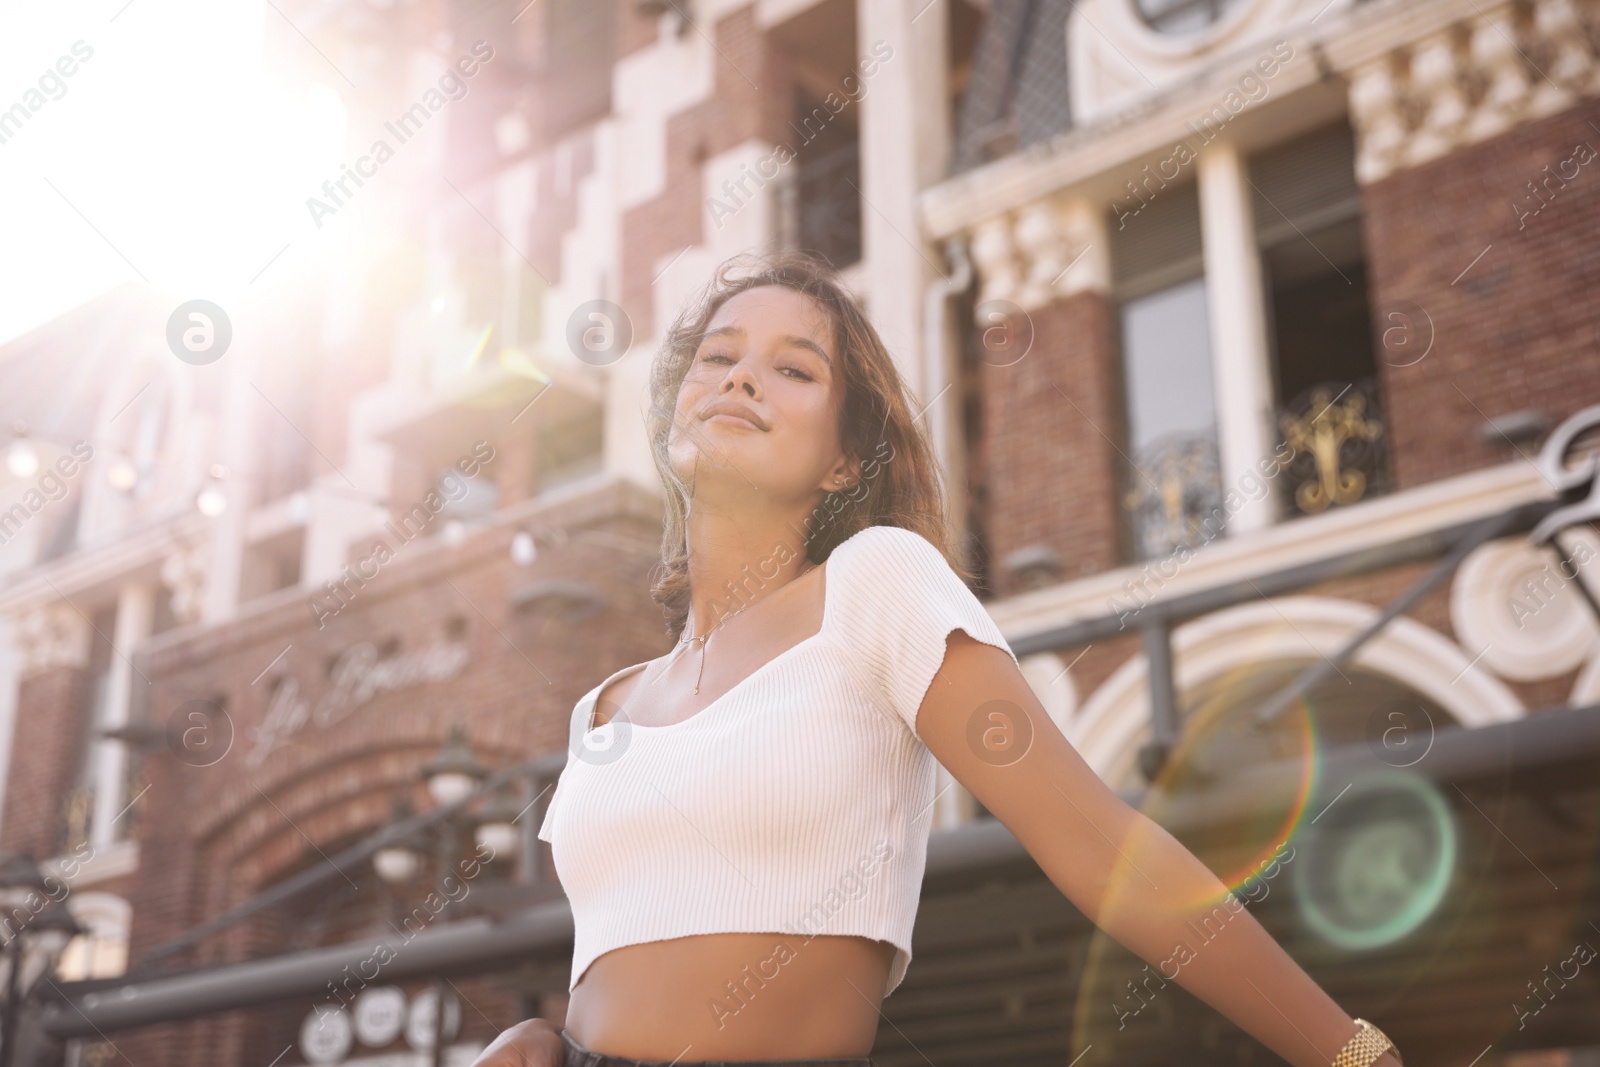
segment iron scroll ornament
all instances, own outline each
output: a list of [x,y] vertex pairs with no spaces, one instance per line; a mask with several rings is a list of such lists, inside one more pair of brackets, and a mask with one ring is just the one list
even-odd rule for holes
[[1529,536],[1534,546],[1550,543],[1558,532],[1576,524],[1600,521],[1600,449],[1593,449],[1574,466],[1567,467],[1568,456],[1578,450],[1574,447],[1589,433],[1600,434],[1600,404],[1577,411],[1554,430],[1541,449],[1537,465],[1544,480],[1565,495],[1573,496],[1586,485],[1590,488],[1587,496],[1577,498],[1576,502],[1553,511],[1536,525]]

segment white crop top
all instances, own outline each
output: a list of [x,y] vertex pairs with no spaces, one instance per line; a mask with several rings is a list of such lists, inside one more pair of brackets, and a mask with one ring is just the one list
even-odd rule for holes
[[945,655],[947,634],[956,629],[1012,654],[994,621],[929,540],[904,528],[877,525],[858,532],[833,550],[824,568],[824,610],[820,631],[779,654],[699,712],[679,722],[652,727],[616,720],[589,730],[596,698],[609,682],[640,665],[615,673],[580,699],[572,714],[569,756],[537,836],[550,843],[556,872],[572,908],[575,932],[570,992],[596,957],[621,946],[693,935],[734,932],[783,933],[803,942],[815,935],[857,935],[890,942],[896,947],[884,995],[894,991],[907,970],[933,812],[937,761],[914,732],[916,712]]

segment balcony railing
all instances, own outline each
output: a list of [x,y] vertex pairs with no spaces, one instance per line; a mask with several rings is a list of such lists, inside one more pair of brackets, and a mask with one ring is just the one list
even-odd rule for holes
[[1214,427],[1197,431],[1166,434],[1133,453],[1123,502],[1130,515],[1137,559],[1150,559],[1166,556],[1183,546],[1197,547],[1218,535],[1225,520],[1218,448]]
[[[1316,514],[1391,491],[1387,455],[1387,431],[1378,401],[1376,379],[1368,377],[1351,382],[1327,381],[1307,389],[1278,411],[1278,456],[1292,449],[1293,457],[1275,479],[1285,519]],[[1228,518],[1215,429],[1209,428],[1166,435],[1131,453],[1122,505],[1129,515],[1135,559],[1153,559],[1207,543],[1223,533]]]
[[1285,517],[1315,514],[1390,491],[1387,457],[1387,434],[1377,397],[1376,379],[1368,377],[1351,382],[1325,382],[1307,389],[1279,411],[1280,443],[1292,447],[1296,454],[1278,478]]

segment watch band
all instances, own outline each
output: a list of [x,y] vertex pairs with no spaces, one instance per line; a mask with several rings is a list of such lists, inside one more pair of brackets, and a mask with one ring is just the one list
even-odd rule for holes
[[1385,1051],[1393,1051],[1396,1059],[1401,1059],[1398,1050],[1380,1029],[1363,1019],[1357,1018],[1353,1022],[1359,1027],[1357,1033],[1352,1036],[1333,1061],[1331,1067],[1367,1067]]

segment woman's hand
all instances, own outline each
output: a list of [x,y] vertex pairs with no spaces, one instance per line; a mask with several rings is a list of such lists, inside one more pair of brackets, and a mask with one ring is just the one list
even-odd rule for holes
[[565,1044],[561,1037],[561,1031],[547,1020],[535,1018],[518,1023],[502,1032],[469,1067],[562,1067],[565,1057]]

